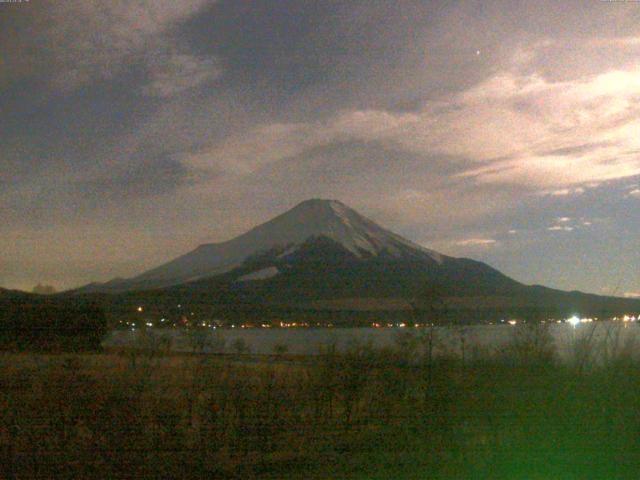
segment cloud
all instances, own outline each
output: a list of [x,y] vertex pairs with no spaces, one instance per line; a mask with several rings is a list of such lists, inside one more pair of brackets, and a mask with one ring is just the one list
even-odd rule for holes
[[152,159],[144,160],[138,163],[129,165],[118,171],[111,171],[98,177],[76,181],[73,185],[74,190],[92,200],[98,199],[101,203],[107,200],[120,200],[124,198],[132,198],[162,195],[166,193],[173,192],[180,187],[192,183],[194,173],[181,163],[169,156],[162,156]]
[[559,196],[580,195],[585,193],[586,189],[582,187],[578,187],[576,188],[566,188],[554,190],[547,190],[539,192],[542,195]]
[[556,148],[540,154],[547,156],[555,156],[560,155],[564,156],[569,155],[578,155],[589,152],[595,149],[602,147],[607,147],[612,145],[607,142],[591,142],[583,144],[565,147]]
[[465,239],[454,242],[459,246],[470,246],[489,247],[498,243],[495,239],[485,238],[468,238],[470,239]]
[[227,169],[250,172],[260,165],[295,155],[307,149],[346,140],[368,142],[375,141],[421,155],[440,155],[473,160],[458,176],[478,184],[520,185],[533,192],[559,196],[583,193],[590,184],[640,175],[640,137],[636,134],[640,126],[640,109],[634,99],[640,95],[640,65],[628,69],[611,71],[572,81],[551,82],[536,74],[523,75],[516,72],[501,72],[445,101],[426,101],[418,112],[402,113],[371,109],[343,111],[319,121],[284,124],[264,124],[234,137],[200,156],[199,160],[223,162]]
[[151,96],[168,97],[181,93],[215,79],[222,74],[222,69],[214,59],[199,57],[192,55],[172,52],[166,55],[157,55],[149,64],[150,82],[143,89],[144,93]]
[[[176,69],[185,68],[194,75],[189,85],[194,86],[197,79],[209,78],[202,73],[206,67],[211,72],[219,72],[219,67],[214,61],[192,57],[186,52],[184,44],[174,36],[174,28],[214,2],[207,0],[117,0],[106,2],[95,0],[67,0],[58,2],[52,0],[38,5],[38,9],[30,9],[20,21],[27,25],[26,31],[34,32],[33,36],[19,35],[24,30],[16,30],[20,40],[16,48],[7,51],[6,64],[18,75],[39,75],[48,77],[51,85],[57,90],[68,91],[97,80],[108,80],[120,74],[130,65],[147,65],[151,73],[151,84],[157,84],[157,92],[166,93],[183,91],[179,88],[166,87],[169,77],[177,77],[174,84],[183,85],[189,82],[176,74]],[[158,62],[167,63],[163,72]]]
[[[459,123],[456,130],[463,128],[471,130],[466,136],[460,135],[463,141],[452,148],[475,151],[475,158],[481,159],[483,164],[462,174],[478,182],[495,183],[511,183],[543,187],[558,187],[551,192],[559,195],[584,192],[584,188],[570,186],[640,175],[640,159],[637,154],[640,144],[633,133],[639,126],[634,98],[640,94],[640,67],[634,67],[627,70],[616,70],[573,81],[550,82],[536,75],[499,74],[462,94],[454,102],[460,108],[458,118],[462,118],[462,128]],[[474,145],[466,145],[465,139],[471,139]],[[441,142],[442,148],[451,148],[446,143]],[[505,138],[496,141],[497,134]]]
[[633,197],[640,198],[640,189],[638,188],[631,190],[628,194],[628,195]]
[[561,189],[555,190],[548,192],[544,192],[544,194],[548,194],[554,196],[567,196],[571,194],[573,190],[569,189],[565,188],[566,189]]
[[417,117],[412,114],[396,115],[388,112],[355,110],[340,113],[326,120],[304,123],[275,123],[259,125],[247,131],[228,138],[223,142],[194,154],[185,155],[185,161],[202,167],[213,166],[235,174],[249,174],[268,164],[288,158],[293,158],[306,151],[322,146],[330,146],[351,141],[376,143],[396,148],[392,139],[408,124],[416,121]]
[[569,232],[574,230],[574,228],[569,226],[553,225],[555,226],[548,227],[547,230],[550,231],[560,231]]

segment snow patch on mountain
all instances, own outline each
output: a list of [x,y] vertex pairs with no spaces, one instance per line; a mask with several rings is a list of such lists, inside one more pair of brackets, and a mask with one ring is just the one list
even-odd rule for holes
[[277,254],[277,258],[283,258],[288,256],[297,251],[299,247],[297,246],[293,246],[286,249],[286,250],[278,255]]
[[271,266],[239,277],[237,281],[241,282],[246,281],[258,280],[262,280],[274,277],[280,273],[277,267]]

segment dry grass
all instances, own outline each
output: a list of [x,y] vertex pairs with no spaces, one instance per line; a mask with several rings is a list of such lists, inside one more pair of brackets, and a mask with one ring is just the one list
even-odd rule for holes
[[426,356],[431,338],[404,339],[395,350],[379,351],[357,343],[343,355],[329,349],[316,358],[292,358],[281,352],[274,357],[181,355],[129,351],[74,355],[0,354],[0,478],[324,478],[328,479],[375,478],[523,478],[638,478],[640,419],[640,366],[621,348],[614,352],[610,335],[606,358],[613,360],[586,368],[581,362],[560,366],[544,330],[518,332],[508,347],[499,352],[470,352],[466,359]]

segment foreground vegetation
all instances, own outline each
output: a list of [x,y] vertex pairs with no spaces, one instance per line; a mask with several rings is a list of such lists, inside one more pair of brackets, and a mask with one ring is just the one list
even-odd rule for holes
[[107,331],[107,319],[105,313],[96,303],[79,298],[61,299],[45,296],[34,296],[25,294],[14,297],[0,297],[0,350],[8,351],[61,352],[78,352],[95,351],[100,349],[101,341]]
[[571,362],[558,363],[548,332],[541,326],[518,329],[510,343],[498,351],[471,351],[464,357],[430,355],[437,340],[426,331],[420,336],[399,336],[397,348],[382,351],[358,344],[342,355],[330,349],[313,358],[288,358],[281,352],[270,357],[185,355],[180,357],[156,350],[57,355],[4,353],[0,359],[0,478],[112,478],[435,479],[599,479],[636,478],[640,462],[640,365],[634,358],[632,345],[617,345],[614,331],[607,345],[593,345],[587,335],[577,342]]

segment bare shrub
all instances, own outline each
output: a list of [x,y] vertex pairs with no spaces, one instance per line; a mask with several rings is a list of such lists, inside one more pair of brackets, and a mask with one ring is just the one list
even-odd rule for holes
[[613,368],[617,368],[625,366],[632,366],[635,361],[635,357],[634,353],[637,351],[638,343],[636,335],[629,334],[628,325],[615,322],[609,322],[600,326],[600,330],[602,333],[602,339],[598,342],[599,358],[600,362],[604,367]]
[[288,345],[279,343],[280,344],[276,344],[273,348],[273,352],[277,357],[281,357],[285,355],[288,351],[289,348]]
[[499,353],[500,359],[509,363],[520,365],[550,366],[554,364],[557,356],[556,347],[548,325],[544,323],[528,323],[518,325],[511,330],[511,335],[509,340]]
[[244,338],[236,338],[232,343],[232,348],[235,352],[237,354],[246,354],[250,353],[251,350],[249,345]]
[[596,334],[599,324],[597,323],[591,323],[586,325],[580,325],[580,328],[572,328],[571,335],[568,343],[569,357],[569,362],[576,370],[579,374],[593,367],[597,363]]

